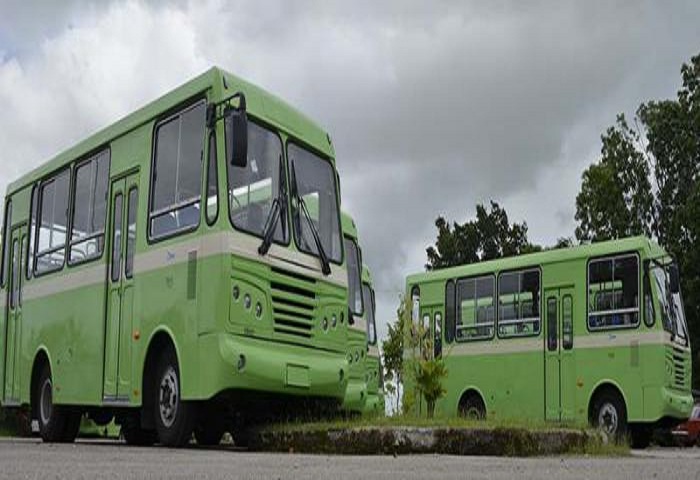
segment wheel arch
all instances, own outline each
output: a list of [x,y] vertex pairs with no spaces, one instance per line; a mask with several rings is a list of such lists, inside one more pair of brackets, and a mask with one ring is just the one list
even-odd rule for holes
[[629,403],[624,391],[618,383],[610,379],[602,379],[594,385],[588,396],[587,403],[587,420],[591,419],[592,410],[594,398],[606,390],[612,391],[620,396],[624,405],[625,411],[628,418],[629,416]]
[[474,385],[467,385],[461,392],[457,398],[457,402],[455,410],[459,415],[459,410],[460,406],[465,399],[471,395],[475,395],[479,397],[482,402],[484,406],[485,412],[488,412],[488,404],[486,400],[486,397],[480,388]]

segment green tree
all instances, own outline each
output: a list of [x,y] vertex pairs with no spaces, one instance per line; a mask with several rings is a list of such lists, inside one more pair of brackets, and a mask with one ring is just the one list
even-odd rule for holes
[[396,407],[394,412],[399,412],[400,404],[400,396],[399,394],[403,378],[404,340],[405,333],[404,326],[404,320],[406,316],[407,306],[402,297],[397,313],[397,318],[394,324],[388,324],[388,334],[386,339],[382,343],[383,364],[385,372],[385,385],[388,393],[395,395]]
[[651,233],[653,210],[653,196],[649,179],[650,171],[645,155],[636,148],[639,143],[639,135],[630,129],[623,115],[618,115],[616,126],[610,127],[601,138],[602,142],[601,158],[599,162],[592,165],[583,173],[581,189],[576,199],[576,211],[575,218],[579,223],[574,233],[579,241],[601,241],[610,239]]
[[700,345],[700,54],[681,67],[682,86],[675,99],[644,102],[637,110],[634,123],[636,130],[632,130],[620,115],[616,126],[610,128],[603,137],[602,159],[584,172],[581,190],[577,198],[577,238],[595,241],[641,233],[652,234],[667,251],[677,259],[680,268],[685,310],[693,349],[694,386],[700,388],[700,358],[698,351]]
[[499,258],[540,251],[541,247],[530,243],[527,238],[528,228],[526,222],[510,224],[506,211],[495,202],[490,201],[490,211],[482,204],[476,205],[476,219],[467,221],[462,224],[455,222],[451,225],[441,216],[437,218],[435,224],[438,231],[435,245],[429,246],[426,250],[428,261],[425,269],[434,270],[458,265],[469,264]]

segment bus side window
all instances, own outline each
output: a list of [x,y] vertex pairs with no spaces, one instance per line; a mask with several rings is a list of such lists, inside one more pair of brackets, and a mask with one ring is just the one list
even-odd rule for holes
[[205,103],[201,101],[159,124],[156,129],[154,156],[152,170],[151,193],[151,203],[149,211],[149,238],[160,238],[195,229],[199,224],[202,181],[203,139],[205,127]]
[[572,349],[573,345],[573,300],[571,296],[567,294],[562,299],[562,345],[563,349],[568,350]]
[[36,264],[35,275],[60,270],[65,262],[65,246],[67,238],[69,192],[70,188],[70,168],[67,168],[41,184],[40,190],[40,205],[37,243],[35,247],[35,260]]
[[638,326],[639,320],[639,272],[638,257],[634,254],[626,254],[615,257],[591,260],[588,266],[588,294],[589,298],[588,313],[588,328],[592,330],[607,328],[621,328]]
[[10,232],[12,220],[12,201],[9,197],[6,202],[4,221],[3,238],[3,254],[2,261],[1,282],[2,286],[5,286],[8,277],[10,245]]
[[449,345],[454,340],[456,324],[455,322],[456,318],[455,299],[455,284],[453,280],[449,280],[446,285],[445,292],[445,340]]

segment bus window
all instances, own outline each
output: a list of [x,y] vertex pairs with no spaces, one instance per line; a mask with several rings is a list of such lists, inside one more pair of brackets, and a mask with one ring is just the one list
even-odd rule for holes
[[538,335],[540,331],[540,275],[539,270],[532,269],[520,271],[503,273],[499,276],[499,316],[498,320],[499,336],[504,337],[510,337]]
[[76,170],[73,203],[73,220],[71,226],[69,264],[78,263],[101,257],[104,246],[104,238],[108,185],[110,154],[108,149],[104,151],[78,166]]
[[35,184],[32,189],[30,216],[29,237],[25,270],[26,268],[26,277],[28,280],[32,277],[33,271],[34,246],[36,233],[39,192],[38,184]]
[[447,344],[452,343],[454,336],[456,324],[455,299],[455,284],[453,280],[449,280],[446,285],[445,294],[445,340]]
[[132,278],[133,274],[133,267],[136,244],[136,222],[138,207],[138,189],[134,187],[129,190],[127,208],[128,212],[127,217],[127,237],[125,261],[125,274],[126,278]]
[[7,279],[9,264],[10,242],[10,233],[12,218],[12,203],[11,199],[8,199],[6,204],[5,213],[5,218],[4,216],[5,223],[3,231],[3,251],[1,280],[4,287]]
[[588,327],[592,330],[610,328],[624,328],[638,325],[639,319],[639,275],[638,260],[636,255],[625,255],[617,257],[594,260],[589,263],[588,272]]
[[562,299],[562,345],[563,349],[568,350],[572,349],[573,345],[573,300],[571,295],[565,295]]
[[462,279],[457,282],[457,321],[455,331],[455,336],[458,341],[465,341],[491,338],[493,336],[495,319],[494,310],[494,299],[495,281],[493,275],[483,277]]
[[558,327],[558,320],[557,303],[558,301],[556,297],[549,297],[547,300],[547,350],[550,351],[556,351],[558,343],[558,335],[557,331]]
[[207,175],[206,216],[207,224],[212,225],[216,220],[218,216],[218,172],[217,163],[216,140],[215,130],[212,130],[209,136],[208,157]]
[[151,200],[149,219],[151,238],[157,238],[196,228],[199,223],[200,211],[202,156],[205,115],[205,102],[200,102],[168,120],[158,126],[155,135],[155,156],[153,166]]
[[68,219],[68,208],[70,177],[70,169],[66,169],[41,185],[41,199],[40,222],[35,256],[36,260],[36,274],[57,270],[63,267],[65,256],[65,248]]

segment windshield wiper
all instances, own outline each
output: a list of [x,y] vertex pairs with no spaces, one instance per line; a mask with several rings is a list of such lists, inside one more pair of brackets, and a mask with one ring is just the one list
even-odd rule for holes
[[284,170],[281,155],[279,161],[279,177],[280,185],[277,196],[273,201],[264,226],[263,233],[263,239],[258,249],[259,255],[264,255],[269,251],[276,229],[279,220],[282,224],[283,236],[286,231],[286,214],[287,210],[286,206],[287,196],[286,183],[284,179]]
[[322,267],[323,274],[327,276],[331,273],[330,263],[324,249],[318,232],[314,224],[305,202],[303,198],[298,193],[296,181],[295,169],[293,163],[290,163],[291,169],[291,192],[292,198],[296,199],[297,204],[308,224],[318,252]]

